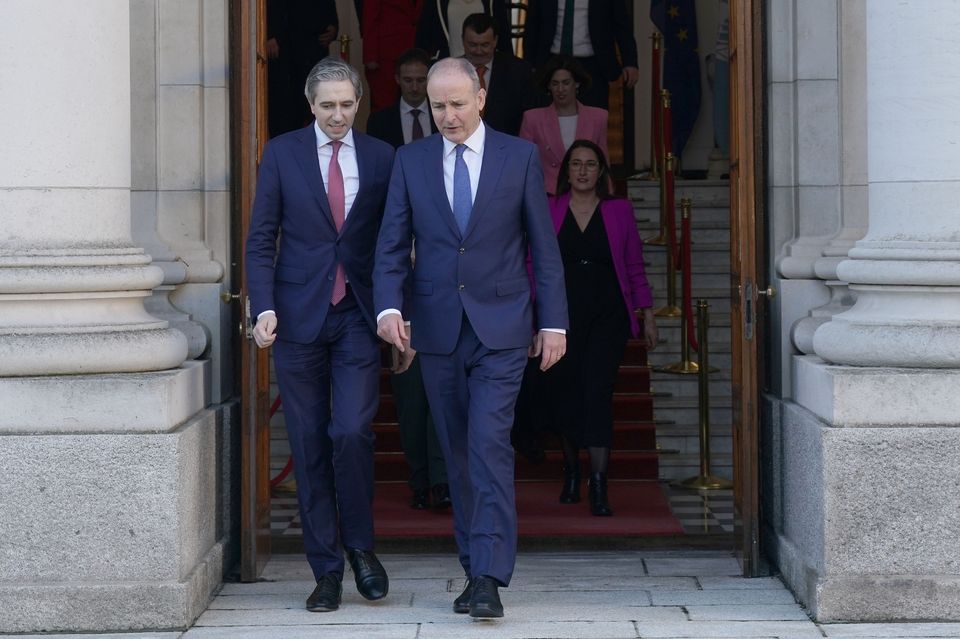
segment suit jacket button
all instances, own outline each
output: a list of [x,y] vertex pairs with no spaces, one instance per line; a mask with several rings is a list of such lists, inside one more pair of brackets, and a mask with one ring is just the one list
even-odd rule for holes
[[328,278],[327,276],[328,281],[331,281],[335,278],[332,276],[328,275]]
[[458,286],[458,290],[462,291],[463,290],[465,289],[465,285],[461,284]]
[[465,249],[461,247],[458,252],[462,255],[463,254],[465,253]]

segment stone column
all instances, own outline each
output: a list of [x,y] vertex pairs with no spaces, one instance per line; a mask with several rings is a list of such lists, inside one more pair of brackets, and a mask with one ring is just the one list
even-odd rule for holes
[[97,1],[82,10],[68,2],[37,3],[17,0],[4,3],[0,20],[0,55],[9,62],[0,66],[4,108],[0,131],[4,149],[0,161],[0,376],[147,371],[178,367],[187,356],[184,335],[144,312],[143,301],[164,276],[142,249],[132,245],[130,214],[130,115],[129,18],[126,3]]
[[222,531],[218,530],[218,416],[209,409],[205,381],[208,365],[185,361],[188,346],[182,333],[146,312],[144,302],[164,274],[131,239],[131,133],[130,6],[129,0],[4,0],[0,5],[0,67],[0,141],[0,416],[0,467],[5,470],[0,515],[0,633],[60,632],[184,628],[202,611],[221,578]]
[[883,1],[867,3],[868,169],[869,230],[837,268],[839,279],[849,282],[858,299],[851,310],[838,315],[815,332],[815,353],[829,362],[852,365],[939,368],[960,368],[960,234],[957,223],[960,198],[960,124],[955,111],[960,95],[960,41],[949,35],[960,26],[956,3],[936,0],[924,3]]

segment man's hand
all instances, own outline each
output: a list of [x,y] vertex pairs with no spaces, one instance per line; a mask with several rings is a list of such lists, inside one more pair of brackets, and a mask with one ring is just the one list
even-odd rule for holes
[[401,374],[408,370],[417,352],[410,346],[410,338],[412,334],[409,326],[404,324],[407,336],[402,340],[403,348],[399,349],[395,346],[391,349],[392,353],[392,362],[391,371],[395,374]]
[[390,313],[382,317],[378,322],[377,333],[383,340],[397,348],[400,353],[404,353],[409,343],[409,337],[402,316],[397,313]]
[[624,67],[622,73],[625,89],[632,89],[636,85],[639,78],[639,71],[637,67]]
[[540,330],[535,337],[533,344],[528,352],[529,357],[534,357],[541,356],[540,370],[545,371],[558,362],[562,358],[565,353],[566,341],[566,335],[557,332]]
[[276,38],[269,38],[266,43],[266,51],[268,59],[275,59],[279,57],[280,53],[280,46]]
[[253,330],[253,334],[256,344],[261,348],[266,348],[272,345],[276,338],[277,316],[273,313],[265,313],[258,320]]
[[658,330],[652,309],[647,308],[642,311],[644,337],[646,342],[645,347],[649,350],[655,350],[659,339]]
[[365,62],[365,69],[368,71],[375,71],[380,68],[380,67],[379,63],[375,61],[370,61],[372,62]]

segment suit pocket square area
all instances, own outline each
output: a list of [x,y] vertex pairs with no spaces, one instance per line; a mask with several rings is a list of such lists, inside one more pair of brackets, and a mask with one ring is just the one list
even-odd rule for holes
[[302,269],[286,266],[281,266],[277,265],[275,272],[275,276],[276,280],[290,283],[305,284],[307,280],[307,272]]
[[530,288],[530,284],[528,276],[521,276],[513,278],[498,281],[496,285],[497,296],[505,296],[525,292],[529,292]]
[[433,295],[433,286],[432,281],[420,280],[414,280],[412,283],[412,293],[418,295]]

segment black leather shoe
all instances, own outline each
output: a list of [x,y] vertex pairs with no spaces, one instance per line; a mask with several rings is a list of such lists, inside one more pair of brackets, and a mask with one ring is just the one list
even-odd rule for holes
[[473,592],[470,599],[469,608],[469,615],[474,618],[498,618],[504,616],[503,607],[498,592],[498,583],[495,579],[485,576],[473,578]]
[[581,499],[580,493],[581,479],[579,469],[572,470],[564,466],[564,477],[562,489],[559,499],[560,503],[567,504],[579,503]]
[[341,601],[342,587],[341,580],[335,573],[329,573],[321,577],[313,591],[306,601],[306,609],[311,612],[328,612],[338,610]]
[[589,484],[589,497],[591,512],[594,516],[612,516],[613,514],[608,501],[607,486],[607,477],[605,473],[591,473]]
[[369,600],[378,600],[387,596],[389,583],[386,572],[373,551],[365,550],[347,549],[347,556],[351,567],[353,571],[358,592],[365,598]]
[[453,611],[458,614],[466,614],[470,612],[470,601],[473,591],[473,578],[468,578],[463,591],[454,601],[453,606]]
[[436,510],[450,508],[452,505],[449,489],[449,484],[436,484],[432,489],[433,495],[433,506]]
[[415,489],[413,492],[410,504],[411,509],[424,510],[430,508],[429,489]]

